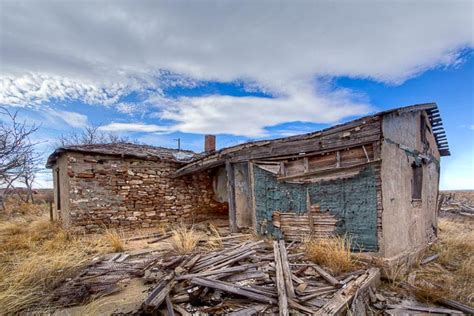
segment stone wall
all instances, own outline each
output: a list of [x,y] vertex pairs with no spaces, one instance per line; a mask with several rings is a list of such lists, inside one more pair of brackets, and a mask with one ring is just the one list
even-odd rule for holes
[[89,232],[97,231],[107,227],[118,227],[126,229],[141,228],[173,223],[182,221],[191,222],[196,219],[211,218],[217,215],[227,216],[227,205],[214,201],[211,177],[207,172],[175,179],[170,176],[182,165],[176,162],[150,161],[135,159],[124,159],[119,157],[95,155],[87,155],[79,153],[68,152],[64,154],[67,159],[67,173],[69,181],[69,209],[60,212],[68,212],[70,226]]

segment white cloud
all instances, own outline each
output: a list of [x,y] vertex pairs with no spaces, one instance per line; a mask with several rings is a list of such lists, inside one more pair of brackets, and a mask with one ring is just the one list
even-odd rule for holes
[[[135,109],[121,102],[121,97],[136,91],[148,97],[157,95],[161,97],[157,117],[176,120],[176,129],[186,132],[214,132],[263,136],[265,127],[287,121],[335,122],[348,115],[358,115],[370,110],[369,106],[357,101],[346,91],[329,91],[321,88],[321,78],[340,76],[366,78],[397,84],[428,69],[442,65],[458,64],[460,49],[474,46],[472,1],[342,1],[286,2],[272,3],[246,0],[229,2],[203,1],[196,2],[164,1],[110,1],[90,2],[45,0],[40,2],[24,1],[3,1],[0,22],[1,58],[0,103],[25,106],[46,103],[51,99],[64,100],[78,99],[89,104],[116,105],[121,112],[129,113]],[[161,93],[163,85],[194,86],[202,80],[221,81],[242,81],[246,87],[270,92],[275,99],[251,97],[210,96],[169,100]],[[150,98],[145,105],[156,99]]]
[[37,105],[44,103],[51,100],[57,100],[61,101],[68,100],[81,100],[86,103],[93,104],[97,104],[110,105],[118,102],[119,98],[125,94],[129,93],[133,89],[123,84],[115,83],[105,83],[95,84],[90,82],[58,76],[54,76],[36,73],[28,73],[20,76],[4,76],[0,77],[0,104],[16,106]]
[[292,83],[286,87],[288,94],[275,98],[265,98],[248,96],[244,97],[238,97],[215,95],[200,97],[182,97],[173,102],[169,102],[159,115],[162,118],[176,121],[175,129],[183,132],[198,133],[222,133],[252,137],[260,137],[269,136],[264,127],[272,126],[287,122],[298,121],[324,123],[332,123],[343,117],[359,115],[370,111],[370,107],[363,103],[356,103],[351,100],[351,95],[343,91],[339,91],[331,93],[326,93],[324,97],[315,94],[310,84],[303,82],[298,84]]
[[45,112],[56,119],[60,119],[70,126],[74,128],[83,128],[89,125],[88,117],[85,115],[79,113],[67,111],[55,110],[51,109]]
[[155,132],[167,132],[171,130],[168,127],[151,124],[139,123],[109,123],[111,124],[104,125],[99,127],[99,130],[109,132],[146,132],[150,133]]

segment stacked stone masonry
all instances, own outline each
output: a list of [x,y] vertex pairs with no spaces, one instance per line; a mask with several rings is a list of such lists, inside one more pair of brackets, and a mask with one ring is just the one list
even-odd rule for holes
[[79,153],[67,153],[67,174],[69,178],[69,217],[70,226],[74,228],[80,228],[88,232],[95,232],[107,227],[118,227],[125,229],[144,228],[181,222],[193,222],[204,214],[208,218],[214,214],[226,215],[227,205],[215,201],[213,197],[212,182],[211,176],[206,172],[186,177],[173,178],[171,174],[183,165],[177,162],[155,161],[96,155],[87,155]]

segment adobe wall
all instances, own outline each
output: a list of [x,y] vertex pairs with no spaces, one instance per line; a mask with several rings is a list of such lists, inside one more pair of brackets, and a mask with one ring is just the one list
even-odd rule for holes
[[182,165],[174,162],[150,161],[99,155],[89,155],[69,152],[63,155],[67,171],[69,190],[69,204],[68,215],[70,226],[89,232],[97,231],[107,227],[119,227],[125,229],[142,228],[184,221],[189,222],[204,218],[211,218],[217,214],[225,216],[227,212],[227,205],[214,201],[211,177],[207,172],[175,179],[171,175]]
[[[434,137],[430,132],[426,132],[429,148],[425,149],[421,140],[420,125],[420,118],[421,112],[410,112],[399,114],[395,113],[384,116],[382,125],[384,140],[381,153],[382,157],[382,187],[383,213],[382,217],[383,233],[380,244],[380,252],[382,256],[396,260],[400,257],[407,257],[422,250],[432,241],[436,238],[437,222],[437,201],[439,178],[439,161],[440,157]],[[422,200],[412,200],[412,194],[413,176],[412,165],[418,155],[416,152],[423,153],[429,160],[422,163],[423,172],[422,185]]]

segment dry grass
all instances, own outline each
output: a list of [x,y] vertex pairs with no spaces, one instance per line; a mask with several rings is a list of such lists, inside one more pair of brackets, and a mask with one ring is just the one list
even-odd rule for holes
[[213,250],[219,249],[223,247],[223,245],[221,237],[218,228],[212,224],[210,224],[209,223],[207,232],[208,238],[208,239],[205,245],[208,249]]
[[124,238],[123,233],[119,233],[118,231],[109,229],[106,229],[104,233],[101,237],[102,241],[104,241],[106,245],[107,245],[115,252],[120,252],[124,251],[125,247],[124,242]]
[[412,274],[410,280],[410,284],[416,288],[415,293],[419,299],[426,301],[435,301],[441,297],[445,297],[457,300],[467,304],[474,305],[474,225],[473,221],[459,222],[454,220],[444,219],[439,220],[439,240],[431,249],[440,255],[438,260],[415,270]]
[[400,259],[390,265],[384,264],[383,260],[375,261],[375,265],[379,267],[383,273],[384,279],[391,285],[394,290],[400,285],[400,283],[406,280],[407,273],[409,268],[404,260]]
[[184,224],[179,224],[171,230],[171,237],[168,243],[171,250],[179,254],[186,254],[191,252],[197,247],[199,240],[203,239],[203,234],[197,231],[192,227],[188,227]]
[[330,237],[332,238],[311,239],[307,240],[304,244],[305,253],[310,260],[331,270],[333,274],[338,274],[342,272],[350,271],[355,265],[350,251],[351,245],[350,240],[345,237]]
[[0,304],[3,314],[14,314],[27,309],[34,305],[37,306],[41,303],[46,303],[48,293],[63,280],[73,275],[95,255],[123,249],[119,234],[113,231],[109,231],[102,236],[92,238],[86,237],[72,236],[58,225],[49,221],[47,216],[28,216],[11,218],[0,221]]

